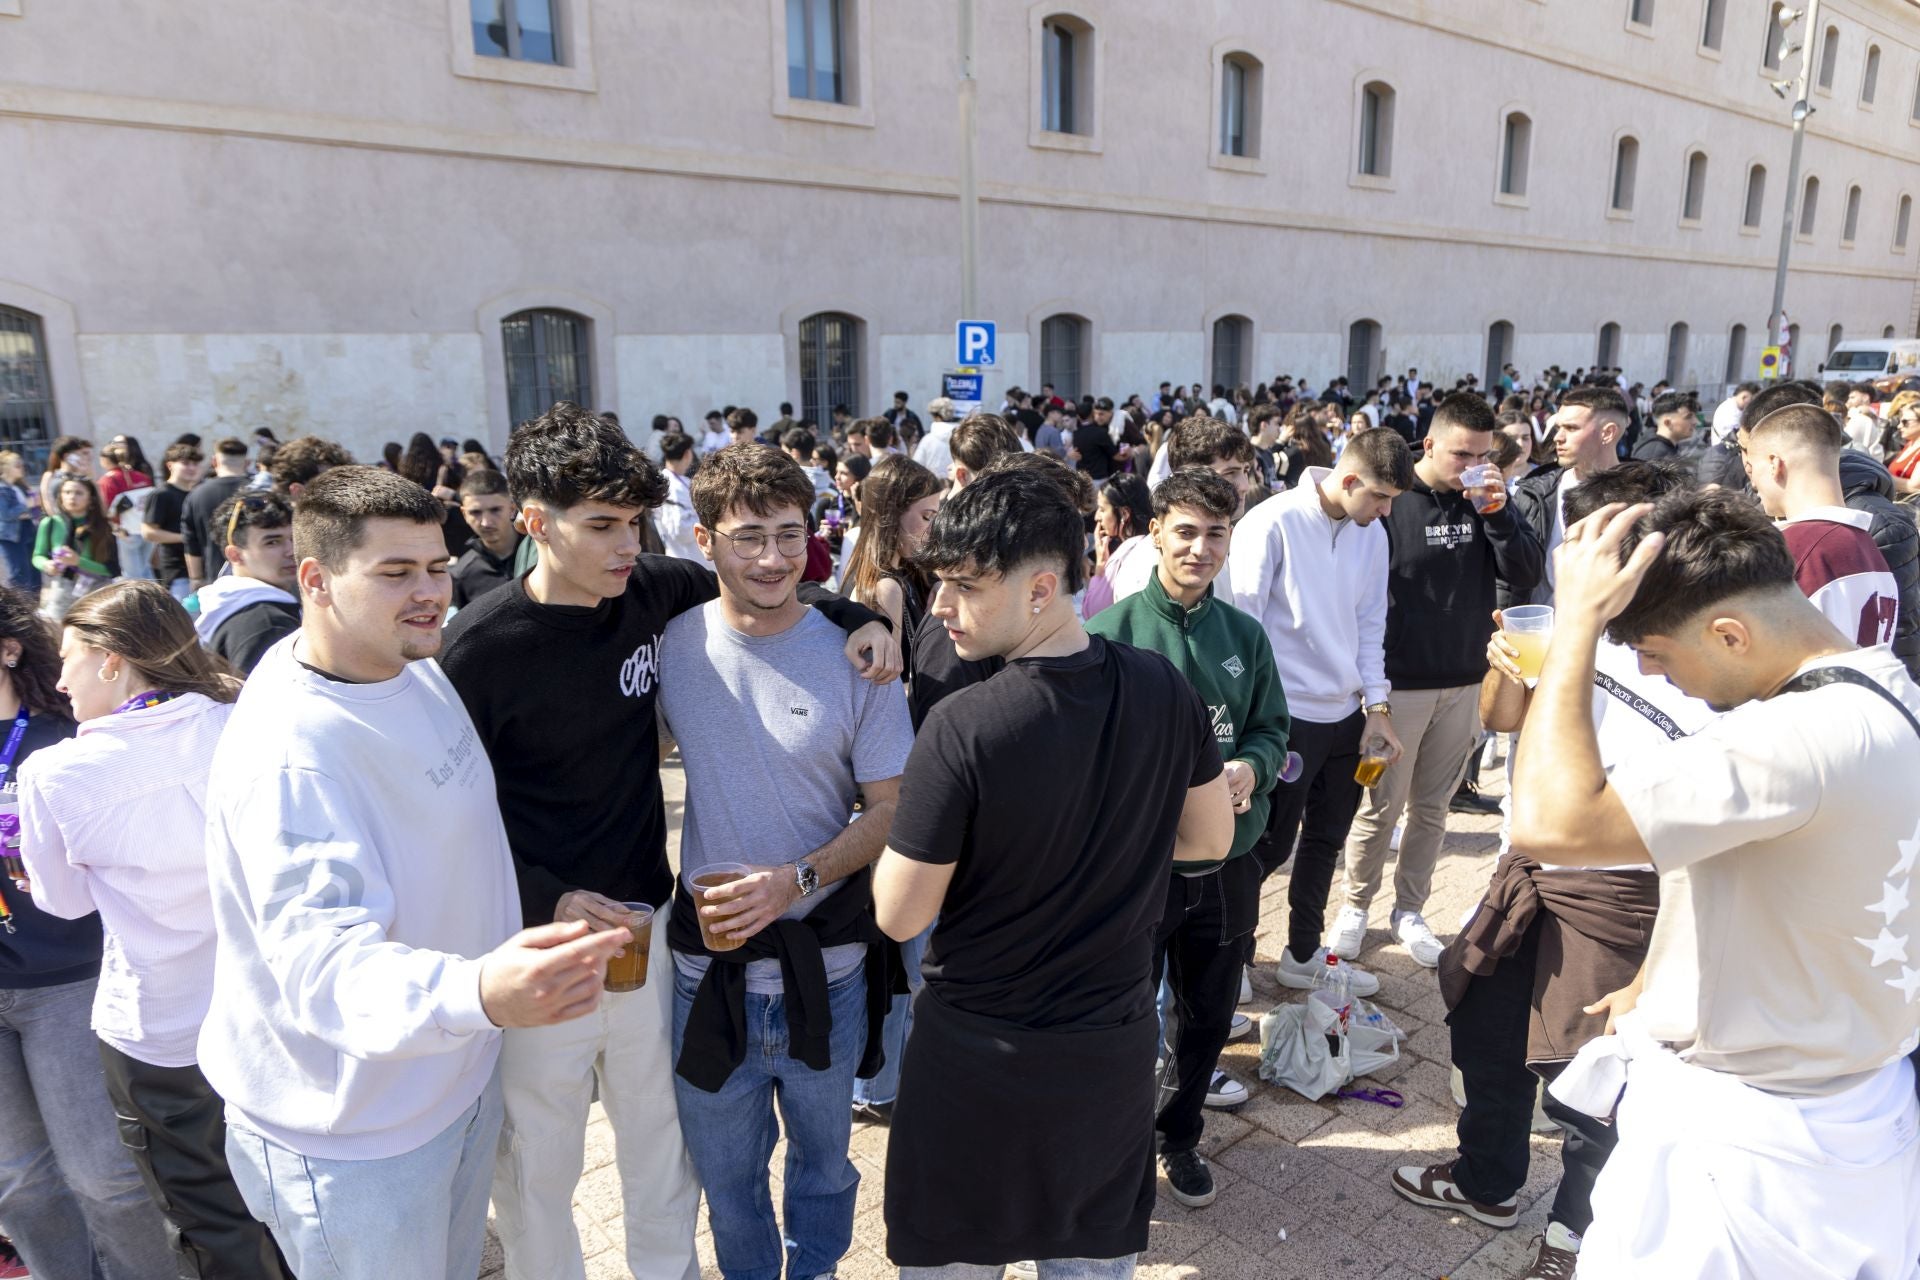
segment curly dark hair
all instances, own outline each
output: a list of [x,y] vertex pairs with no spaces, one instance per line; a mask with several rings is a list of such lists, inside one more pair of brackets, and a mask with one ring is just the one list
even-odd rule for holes
[[536,501],[561,511],[587,500],[628,508],[654,509],[665,503],[669,487],[658,469],[629,439],[618,425],[571,402],[558,401],[542,414],[513,428],[504,462],[510,493],[517,507]]
[[0,641],[13,640],[22,647],[17,662],[6,674],[30,713],[72,720],[73,714],[67,696],[58,689],[61,665],[54,627],[38,611],[38,601],[33,595],[13,587],[0,587]]
[[289,492],[293,484],[307,485],[330,468],[354,464],[354,458],[346,448],[332,441],[317,436],[305,435],[293,439],[275,448],[270,466],[274,489],[284,493]]

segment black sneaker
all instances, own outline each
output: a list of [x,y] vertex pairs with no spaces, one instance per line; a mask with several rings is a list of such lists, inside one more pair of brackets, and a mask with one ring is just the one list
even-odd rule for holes
[[1167,1178],[1172,1197],[1179,1203],[1190,1208],[1206,1207],[1214,1202],[1217,1193],[1208,1163],[1194,1149],[1161,1155],[1161,1164]]
[[1499,801],[1483,795],[1469,784],[1462,784],[1451,799],[1449,806],[1450,811],[1456,813],[1486,816],[1498,815],[1500,811]]

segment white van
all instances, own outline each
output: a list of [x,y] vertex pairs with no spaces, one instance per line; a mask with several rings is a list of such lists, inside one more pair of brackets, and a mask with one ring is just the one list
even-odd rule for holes
[[1842,341],[1827,358],[1820,371],[1826,380],[1870,381],[1883,393],[1893,390],[1904,379],[1920,377],[1920,339],[1862,339]]

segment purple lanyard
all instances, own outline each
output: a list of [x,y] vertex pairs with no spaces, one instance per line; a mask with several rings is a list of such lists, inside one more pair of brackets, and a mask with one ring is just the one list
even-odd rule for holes
[[0,750],[0,785],[5,785],[10,776],[14,761],[28,725],[29,719],[29,712],[24,703],[15,718],[3,750]]
[[164,691],[150,691],[131,698],[113,710],[110,714],[117,714],[129,711],[157,706],[181,696],[178,692]]

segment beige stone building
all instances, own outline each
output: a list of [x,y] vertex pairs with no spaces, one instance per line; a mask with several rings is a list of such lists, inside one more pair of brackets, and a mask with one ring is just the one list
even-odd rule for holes
[[[414,430],[502,443],[510,422],[561,394],[618,411],[632,428],[664,412],[690,421],[720,403],[876,410],[899,388],[924,401],[951,360],[960,303],[957,0],[202,0],[0,0],[0,438],[274,430],[334,435],[365,456]],[[1001,330],[989,397],[1010,382],[1149,394],[1156,383],[1420,369],[1424,378],[1604,362],[1707,389],[1756,371],[1788,185],[1788,107],[1768,87],[1794,67],[1763,0],[977,0],[979,311]],[[1915,333],[1920,182],[1920,0],[1827,0],[1786,307],[1816,356],[1836,337]]]

